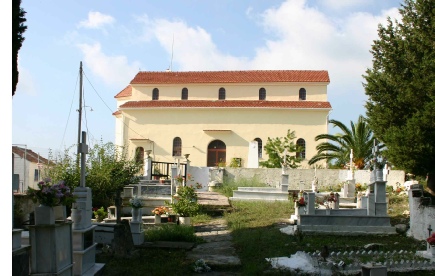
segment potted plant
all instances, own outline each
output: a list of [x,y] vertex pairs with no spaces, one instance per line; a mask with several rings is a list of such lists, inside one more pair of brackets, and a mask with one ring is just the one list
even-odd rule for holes
[[166,202],[171,208],[175,213],[179,215],[179,220],[181,224],[186,224],[190,225],[190,218],[198,214],[200,206],[197,202],[197,195],[193,186],[184,186],[179,188],[177,195],[173,196],[173,202],[171,203]]
[[141,200],[136,195],[135,197],[130,199],[129,201],[131,209],[132,215],[132,220],[133,222],[137,222],[141,221],[142,216],[141,213],[141,209],[143,206]]
[[49,177],[38,183],[38,189],[28,188],[27,194],[34,203],[38,202],[41,206],[35,207],[35,224],[54,224],[55,220],[64,220],[66,217],[66,205],[70,205],[75,202],[76,197],[72,193],[70,188],[66,185],[64,181],[60,181],[55,184],[51,184],[51,180]]
[[155,208],[152,210],[152,213],[155,217],[155,224],[161,223],[161,215],[166,214],[168,212],[168,208],[164,206],[160,206]]
[[95,209],[93,212],[94,216],[97,221],[98,222],[102,222],[107,216],[108,214],[109,213],[104,210],[104,207],[100,207],[99,209]]

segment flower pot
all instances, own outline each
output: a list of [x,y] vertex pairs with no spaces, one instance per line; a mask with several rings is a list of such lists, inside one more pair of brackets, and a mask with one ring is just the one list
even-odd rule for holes
[[55,218],[54,211],[53,207],[43,205],[39,205],[41,206],[35,207],[34,214],[35,225],[40,225],[55,224]]
[[58,205],[60,206],[54,206],[53,208],[54,212],[55,220],[60,220],[65,221],[66,219],[66,206],[62,205]]
[[379,169],[375,170],[375,180],[378,181],[384,181],[383,176],[383,171],[382,169]]
[[155,224],[160,224],[161,222],[161,216],[159,215],[155,215]]
[[179,223],[182,225],[191,225],[191,217],[179,217]]
[[428,243],[427,244],[427,250],[430,255],[435,256],[435,245],[433,246]]
[[132,220],[130,221],[135,222],[141,222],[142,219],[141,210],[140,208],[132,208],[131,210],[132,216]]

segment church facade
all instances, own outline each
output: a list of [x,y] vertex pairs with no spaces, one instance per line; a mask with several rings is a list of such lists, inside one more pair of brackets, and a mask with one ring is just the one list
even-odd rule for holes
[[178,158],[188,157],[192,166],[227,166],[236,164],[242,167],[257,167],[259,161],[268,160],[263,148],[268,138],[285,137],[288,130],[295,131],[296,138],[294,142],[304,148],[300,155],[303,159],[302,167],[308,168],[307,162],[316,152],[317,143],[313,138],[320,134],[328,133],[328,114],[332,109],[327,97],[327,86],[330,81],[328,71],[286,70],[254,70],[252,71],[195,71],[177,72],[169,71],[163,72],[141,71],[132,80],[129,85],[115,96],[117,103],[117,111],[112,114],[116,117],[115,143],[120,146],[126,146],[131,156],[143,156],[143,152],[150,152],[154,161],[173,162]]

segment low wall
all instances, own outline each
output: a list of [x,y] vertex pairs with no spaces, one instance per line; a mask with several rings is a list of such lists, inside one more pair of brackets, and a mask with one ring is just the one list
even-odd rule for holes
[[[348,174],[348,170],[324,169],[288,169],[287,173],[289,176],[289,189],[300,189],[302,184],[304,190],[310,190],[315,173],[318,179],[318,188],[321,189],[336,185],[340,183],[345,182]],[[231,168],[227,167],[224,171],[224,180],[236,180],[240,178],[251,178],[256,177],[261,182],[273,187],[277,187],[281,180],[282,169],[278,168]],[[394,186],[399,182],[402,186],[405,181],[405,172],[398,170],[390,170],[387,176],[387,185]],[[370,184],[370,171],[366,170],[356,170],[354,176],[357,183],[366,184]]]

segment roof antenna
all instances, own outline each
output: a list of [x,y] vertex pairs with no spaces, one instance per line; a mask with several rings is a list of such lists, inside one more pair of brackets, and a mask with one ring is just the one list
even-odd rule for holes
[[172,50],[171,55],[171,59],[170,66],[167,70],[167,72],[171,72],[172,70],[173,53],[174,39],[174,33],[173,35]]

